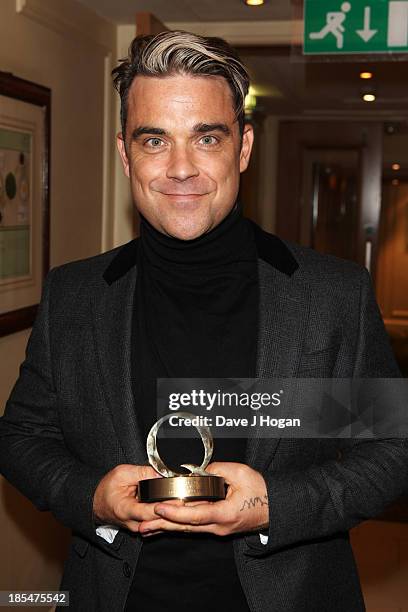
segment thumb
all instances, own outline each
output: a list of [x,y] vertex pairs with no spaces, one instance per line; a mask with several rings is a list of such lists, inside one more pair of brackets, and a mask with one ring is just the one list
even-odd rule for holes
[[162,478],[161,474],[160,474],[149,465],[141,465],[143,466],[138,466],[139,470],[139,480],[149,479],[156,478]]
[[141,480],[152,478],[161,477],[150,465],[144,465],[124,464],[119,467],[118,477],[122,480],[136,484],[139,480]]

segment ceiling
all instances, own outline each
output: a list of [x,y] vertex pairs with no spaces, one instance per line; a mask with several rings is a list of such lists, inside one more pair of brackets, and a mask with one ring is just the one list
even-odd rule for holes
[[135,22],[135,12],[146,11],[154,14],[158,19],[164,22],[239,21],[289,20],[292,16],[291,0],[266,0],[264,6],[254,7],[249,7],[241,0],[112,0],[77,0],[103,17],[117,24],[130,24]]
[[[357,56],[341,57],[303,57],[300,47],[254,47],[238,48],[240,55],[249,69],[258,99],[258,108],[265,113],[290,116],[310,115],[323,117],[328,113],[341,113],[364,114],[366,118],[382,115],[390,118],[406,116],[408,105],[407,55],[398,58],[374,56],[363,58]],[[294,15],[294,7],[298,6],[297,17],[303,0],[266,0],[262,7],[247,7],[242,0],[76,0],[116,24],[131,24],[135,22],[135,13],[147,10],[164,23],[181,22],[290,20]],[[374,80],[365,86],[373,87],[378,99],[372,104],[362,102],[362,89],[364,85],[359,78],[359,72],[364,69],[373,70]]]
[[[347,62],[342,58],[312,58],[303,56],[299,47],[277,48],[261,48],[254,47],[237,49],[248,68],[259,99],[260,109],[268,113],[283,115],[323,115],[330,112],[364,113],[368,117],[380,114],[392,116],[406,116],[408,107],[408,81],[406,77],[408,69],[408,55],[397,61],[387,58],[382,61],[368,57],[367,61],[350,57]],[[372,103],[363,102],[362,95],[364,88],[372,89],[378,99]],[[358,77],[362,70],[370,70],[373,74],[373,80],[364,82]]]

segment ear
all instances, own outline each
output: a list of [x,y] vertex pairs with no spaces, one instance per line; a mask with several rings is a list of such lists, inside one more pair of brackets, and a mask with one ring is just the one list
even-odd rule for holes
[[249,162],[253,145],[254,137],[254,131],[252,126],[248,123],[244,125],[241,150],[240,153],[240,172],[242,173],[247,169]]
[[126,151],[125,144],[122,132],[117,133],[116,142],[117,146],[121,159],[125,175],[129,178],[130,177],[129,168],[129,162]]

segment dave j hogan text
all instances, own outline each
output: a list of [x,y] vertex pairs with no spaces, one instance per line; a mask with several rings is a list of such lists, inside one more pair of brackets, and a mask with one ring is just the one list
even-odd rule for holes
[[211,426],[222,427],[273,427],[277,428],[296,427],[301,427],[301,420],[298,418],[276,418],[268,415],[254,414],[251,419],[239,417],[234,418],[221,415],[216,415],[215,417],[201,416],[197,416],[189,418],[185,417],[178,417],[176,413],[169,418],[169,424],[174,427],[187,426],[191,426],[195,427],[200,426],[213,427]]

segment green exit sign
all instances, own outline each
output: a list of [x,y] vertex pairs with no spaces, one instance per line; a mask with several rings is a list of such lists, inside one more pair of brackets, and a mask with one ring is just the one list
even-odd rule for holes
[[396,52],[408,52],[408,0],[304,0],[304,54],[373,53]]

